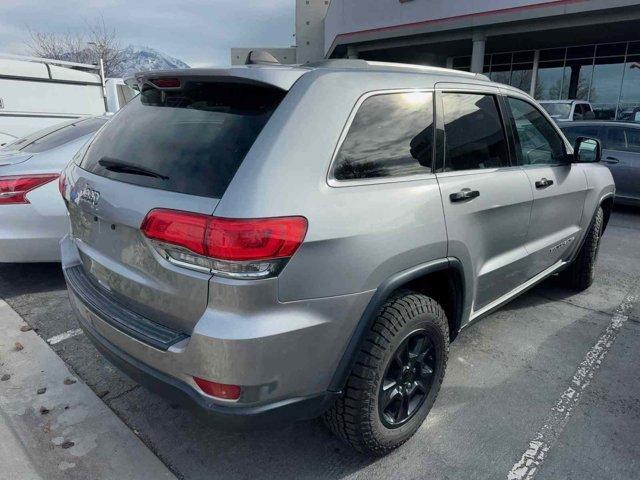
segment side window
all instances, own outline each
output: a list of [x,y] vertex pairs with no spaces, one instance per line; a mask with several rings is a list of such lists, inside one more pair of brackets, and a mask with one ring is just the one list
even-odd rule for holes
[[606,148],[614,150],[624,151],[636,153],[640,153],[640,129],[608,126],[607,129]]
[[627,146],[626,137],[624,128],[620,127],[607,127],[606,148],[614,150],[627,151]]
[[553,165],[565,162],[565,149],[563,140],[548,120],[532,104],[509,96],[508,101],[515,125],[515,132],[516,154],[520,165]]
[[336,157],[333,175],[336,180],[346,180],[394,177],[430,173],[432,164],[434,135],[433,124],[433,95],[430,91],[373,95],[364,101],[357,112]]
[[583,104],[576,104],[575,106],[573,120],[581,120],[585,117],[583,117],[584,112],[584,108]]
[[570,141],[573,145],[577,137],[587,137],[592,138],[599,139],[599,128],[596,126],[582,126],[578,127],[566,127],[561,129],[569,141]]
[[509,166],[509,162],[506,138],[500,116],[496,98],[492,95],[465,93],[443,93],[443,103],[445,126],[445,171],[454,171],[502,167]]
[[627,141],[627,145],[629,152],[640,153],[640,129],[630,128],[625,128],[625,130]]

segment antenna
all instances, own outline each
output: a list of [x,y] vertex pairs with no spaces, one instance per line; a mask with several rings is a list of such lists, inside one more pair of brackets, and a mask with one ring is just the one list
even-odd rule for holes
[[270,53],[266,51],[262,50],[251,50],[247,56],[245,63],[245,65],[258,64],[276,65],[280,65],[280,62]]

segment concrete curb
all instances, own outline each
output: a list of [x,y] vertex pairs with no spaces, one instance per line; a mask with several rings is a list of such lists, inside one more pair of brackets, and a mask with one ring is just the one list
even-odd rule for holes
[[34,331],[20,331],[27,323],[1,299],[0,302],[0,453],[1,477],[8,480],[107,479],[174,480],[175,476],[165,466],[144,444],[94,393],[87,385],[70,373],[66,365]]

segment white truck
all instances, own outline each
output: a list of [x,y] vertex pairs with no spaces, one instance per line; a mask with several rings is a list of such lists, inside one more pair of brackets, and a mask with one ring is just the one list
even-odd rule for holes
[[31,57],[0,54],[0,146],[39,130],[70,119],[98,115],[116,111],[136,94],[122,79],[114,78],[105,79],[102,66]]

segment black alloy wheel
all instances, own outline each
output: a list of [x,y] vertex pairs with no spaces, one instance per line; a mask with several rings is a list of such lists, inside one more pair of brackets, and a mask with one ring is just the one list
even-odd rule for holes
[[378,404],[381,421],[388,428],[397,428],[406,423],[420,408],[426,399],[430,391],[437,365],[434,344],[426,330],[420,329],[412,332],[404,339],[395,352],[386,370],[380,387]]

